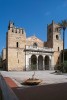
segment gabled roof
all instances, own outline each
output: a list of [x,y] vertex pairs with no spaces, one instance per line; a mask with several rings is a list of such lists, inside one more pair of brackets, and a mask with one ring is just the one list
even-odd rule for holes
[[36,41],[44,42],[42,40],[38,38],[34,35],[33,36],[27,37],[26,40],[29,41],[38,40]]

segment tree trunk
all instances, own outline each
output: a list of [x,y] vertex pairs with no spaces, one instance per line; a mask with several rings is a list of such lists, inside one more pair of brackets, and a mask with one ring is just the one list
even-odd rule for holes
[[64,62],[64,46],[65,34],[65,30],[63,28],[63,64]]

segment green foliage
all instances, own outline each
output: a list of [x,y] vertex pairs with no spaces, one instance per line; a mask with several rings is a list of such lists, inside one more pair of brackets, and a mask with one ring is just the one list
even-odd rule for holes
[[2,59],[0,54],[0,64],[2,60]]
[[56,68],[56,70],[58,70],[62,72],[63,72],[63,65],[61,64],[62,65],[58,65]]
[[1,63],[1,59],[2,59],[0,54],[0,61]]
[[67,27],[67,20],[63,20],[59,23],[58,23],[61,27],[61,29],[62,27],[64,31]]
[[37,66],[36,64],[31,64],[31,68],[32,70],[36,70]]
[[63,68],[65,73],[66,71],[67,73],[67,61],[64,61]]
[[57,66],[55,70],[58,70],[62,72],[67,72],[67,61],[63,61],[65,62]]

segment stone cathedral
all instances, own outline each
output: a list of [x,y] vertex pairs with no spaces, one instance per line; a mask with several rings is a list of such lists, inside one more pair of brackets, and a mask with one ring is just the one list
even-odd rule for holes
[[4,69],[10,71],[14,70],[18,71],[31,70],[53,70],[56,66],[60,64],[61,60],[61,54],[60,56],[62,49],[63,51],[63,41],[61,37],[61,35],[60,26],[53,21],[52,22],[52,23],[48,25],[47,26],[47,41],[45,42],[36,37],[37,36],[26,37],[26,33],[24,29],[23,28],[19,28],[15,27],[14,23],[13,22],[9,22],[7,34],[6,32],[6,49],[5,47],[2,51],[2,63],[3,61],[2,65]]

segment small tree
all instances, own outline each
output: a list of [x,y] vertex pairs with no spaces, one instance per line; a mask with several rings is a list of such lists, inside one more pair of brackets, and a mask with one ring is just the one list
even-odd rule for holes
[[64,69],[64,72],[67,72],[67,61],[64,61],[64,67],[63,65]]
[[2,58],[0,54],[0,68],[2,63]]
[[64,63],[64,45],[65,35],[65,31],[67,27],[67,20],[62,20],[59,24],[60,26],[63,30],[63,65]]
[[36,66],[38,65],[35,64],[31,64],[31,68],[32,70],[36,70]]
[[1,60],[1,54],[0,56],[0,62]]

